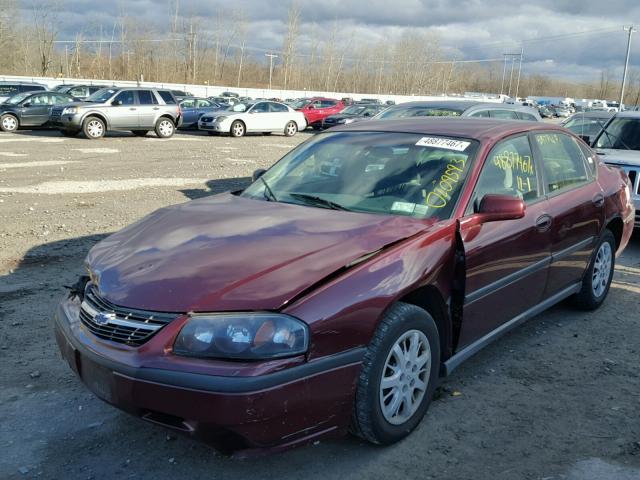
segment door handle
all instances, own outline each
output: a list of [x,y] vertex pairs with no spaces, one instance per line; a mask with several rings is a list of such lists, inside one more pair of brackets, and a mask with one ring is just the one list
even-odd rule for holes
[[604,204],[605,200],[603,195],[601,194],[596,194],[593,198],[592,200],[593,204],[597,207],[602,207]]
[[549,230],[551,227],[553,220],[551,216],[547,214],[542,215],[536,219],[535,225],[537,230],[541,232],[545,232]]
[[153,110],[158,110],[161,108],[159,107],[153,107]]
[[132,107],[130,108],[129,109],[129,110],[134,111],[137,109]]

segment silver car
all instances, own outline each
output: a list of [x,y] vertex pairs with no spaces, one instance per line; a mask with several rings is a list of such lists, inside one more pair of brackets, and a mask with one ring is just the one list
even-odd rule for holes
[[623,169],[627,174],[631,182],[631,191],[629,192],[631,199],[635,205],[635,226],[640,228],[640,112],[624,112],[616,114],[602,129],[592,146],[606,164]]
[[128,130],[138,136],[145,136],[150,130],[154,130],[157,136],[161,138],[168,138],[172,136],[182,120],[180,108],[170,90],[147,88],[104,88],[94,93],[85,102],[65,105],[53,108],[50,117],[50,123],[58,128],[66,136],[74,136],[82,131],[87,139],[101,139],[109,130]]

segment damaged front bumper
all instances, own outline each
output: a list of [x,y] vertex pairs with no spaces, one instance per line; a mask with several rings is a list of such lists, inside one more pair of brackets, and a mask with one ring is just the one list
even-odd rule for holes
[[[61,303],[54,316],[55,335],[61,353],[72,369],[95,395],[114,406],[143,419],[192,436],[212,444],[222,451],[247,454],[258,451],[284,449],[324,437],[343,434],[349,425],[355,386],[364,350],[356,349],[308,362],[303,360],[297,365],[262,375],[242,375],[247,364],[239,363],[232,376],[210,375],[189,367],[193,359],[179,358],[171,369],[154,360],[152,341],[139,348],[115,346],[94,337],[81,325],[76,314],[79,300],[67,300]],[[161,332],[151,340],[157,345],[164,343],[160,333],[173,338],[172,332]],[[251,365],[250,371],[255,372],[255,365]]]

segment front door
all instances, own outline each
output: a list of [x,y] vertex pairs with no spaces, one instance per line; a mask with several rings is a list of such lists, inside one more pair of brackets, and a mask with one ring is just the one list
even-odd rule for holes
[[[459,231],[464,253],[465,277],[463,315],[458,348],[463,348],[484,336],[503,324],[531,308],[541,301],[545,287],[550,259],[550,230],[551,224],[547,202],[542,192],[539,170],[533,155],[527,134],[507,138],[496,145],[487,157],[477,183],[470,203],[463,218],[459,220]],[[526,215],[521,219],[491,222],[473,226],[471,220],[483,197],[488,194],[497,194],[517,196],[526,202]]]
[[270,131],[270,111],[268,102],[259,102],[252,107],[249,111],[249,115],[246,116],[247,131]]
[[548,213],[552,216],[551,241],[551,251],[552,257],[545,297],[550,296],[581,281],[590,261],[596,241],[604,221],[604,193],[594,177],[593,160],[589,163],[577,141],[571,136],[560,132],[554,131],[533,134],[535,148],[543,166],[543,177],[549,197]]
[[116,129],[134,129],[139,126],[138,115],[138,110],[135,99],[135,92],[132,90],[123,90],[113,100],[111,106],[108,111],[110,127]]
[[48,121],[52,100],[50,94],[43,94],[32,95],[24,106],[21,121],[22,126],[39,126],[43,125]]

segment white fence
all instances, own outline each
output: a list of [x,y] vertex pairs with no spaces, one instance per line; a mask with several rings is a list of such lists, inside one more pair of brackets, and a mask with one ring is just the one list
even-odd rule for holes
[[487,94],[427,96],[364,94],[345,92],[328,92],[320,91],[241,88],[218,86],[183,84],[125,81],[118,81],[70,78],[15,76],[0,76],[0,80],[7,81],[40,83],[52,87],[63,83],[67,84],[137,86],[165,88],[187,91],[199,97],[217,96],[226,91],[236,92],[241,96],[245,96],[253,98],[278,98],[282,99],[318,97],[341,98],[348,97],[357,100],[364,98],[378,99],[384,102],[389,100],[399,103],[413,101],[472,100],[500,103],[504,100],[500,95]]

